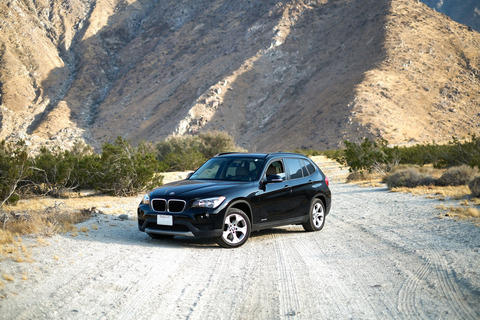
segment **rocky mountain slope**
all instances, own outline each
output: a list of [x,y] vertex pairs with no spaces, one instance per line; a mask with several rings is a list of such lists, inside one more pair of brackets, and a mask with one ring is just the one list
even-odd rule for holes
[[133,141],[147,140],[158,141],[172,135],[194,134],[206,130],[222,130],[232,134],[240,146],[250,150],[291,150],[299,147],[320,149],[341,147],[343,139],[359,140],[365,137],[384,137],[393,143],[440,142],[480,131],[480,34],[415,0],[321,0],[255,1],[211,0],[207,1],[159,0],[8,0],[0,2],[0,139],[25,139],[28,143],[67,146],[77,138],[97,146],[120,135]]

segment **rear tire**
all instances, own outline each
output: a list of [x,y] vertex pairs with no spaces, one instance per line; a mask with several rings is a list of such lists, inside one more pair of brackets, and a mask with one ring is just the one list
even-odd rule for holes
[[318,199],[314,199],[311,205],[310,210],[309,219],[306,223],[302,224],[303,228],[307,231],[320,231],[323,227],[325,223],[325,207],[322,201]]
[[216,242],[222,247],[227,248],[234,248],[239,247],[244,244],[247,240],[250,234],[251,230],[251,223],[247,215],[241,210],[236,208],[232,208],[227,210],[224,221],[223,226],[223,231],[222,235],[216,238]]

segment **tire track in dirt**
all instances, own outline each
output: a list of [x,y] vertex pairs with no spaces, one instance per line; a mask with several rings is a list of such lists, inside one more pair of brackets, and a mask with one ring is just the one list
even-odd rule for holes
[[[456,317],[469,319],[477,316],[466,301],[466,298],[455,281],[455,274],[437,246],[433,244],[436,238],[425,239],[425,232],[420,225],[418,229],[419,236],[415,236],[416,232],[412,233],[408,228],[401,228],[395,227],[395,216],[387,215],[383,217],[386,228],[371,228],[370,224],[364,224],[362,220],[352,221],[347,218],[339,216],[338,219],[349,226],[344,231],[350,228],[352,233],[357,235],[361,238],[372,238],[365,243],[375,243],[383,246],[390,251],[389,256],[402,271],[405,278],[398,293],[398,311],[407,316],[430,320],[432,311],[428,306],[433,298],[428,296],[427,291],[438,295],[438,290],[442,292],[443,309],[449,313],[454,312]],[[455,247],[455,242],[448,245]],[[412,230],[417,229],[412,226]]]
[[298,254],[292,255],[291,248],[286,246],[283,240],[278,239],[274,243],[276,266],[279,285],[279,304],[280,314],[288,317],[296,315],[300,310],[299,297],[299,292],[296,286],[296,275],[304,270],[303,266],[299,266],[292,270],[292,267],[298,265],[298,259],[296,264],[292,263],[292,257],[298,258]]
[[314,255],[316,251],[315,263],[311,263],[312,267],[318,267],[322,261],[326,268],[333,269],[331,277],[323,282],[328,286],[334,277],[335,281],[334,286],[327,292],[338,291],[337,297],[328,299],[329,304],[337,303],[340,309],[340,315],[348,314],[354,318],[375,318],[379,319],[386,318],[395,319],[397,311],[395,305],[391,303],[391,293],[384,291],[391,290],[391,279],[396,271],[385,257],[389,249],[377,243],[371,243],[359,235],[353,226],[340,220],[335,216],[329,216],[329,224],[332,229],[328,232],[335,235],[332,241],[328,241],[328,247],[324,244],[325,240],[315,236],[314,241],[305,242],[305,247]]
[[449,266],[438,247],[434,246],[430,246],[427,250],[428,253],[427,258],[429,260],[436,277],[439,281],[439,285],[445,297],[447,297],[450,302],[451,310],[455,315],[456,317],[464,319],[477,319],[477,315],[475,313],[466,302],[462,292],[457,283],[455,282],[456,278],[454,271]]

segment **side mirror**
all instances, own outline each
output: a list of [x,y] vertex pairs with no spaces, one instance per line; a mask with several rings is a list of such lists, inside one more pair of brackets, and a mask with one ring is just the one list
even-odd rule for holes
[[267,175],[267,178],[266,183],[276,183],[283,182],[283,178],[279,175]]
[[186,179],[189,179],[194,173],[195,172],[190,172],[189,174],[188,172]]

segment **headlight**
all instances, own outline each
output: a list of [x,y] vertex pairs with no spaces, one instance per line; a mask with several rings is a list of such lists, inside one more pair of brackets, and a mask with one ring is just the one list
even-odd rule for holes
[[144,195],[144,196],[141,202],[141,203],[145,205],[149,205],[150,203],[150,198],[148,194]]
[[192,207],[198,207],[215,209],[216,208],[224,201],[226,197],[222,196],[219,197],[211,198],[197,200],[193,203]]

